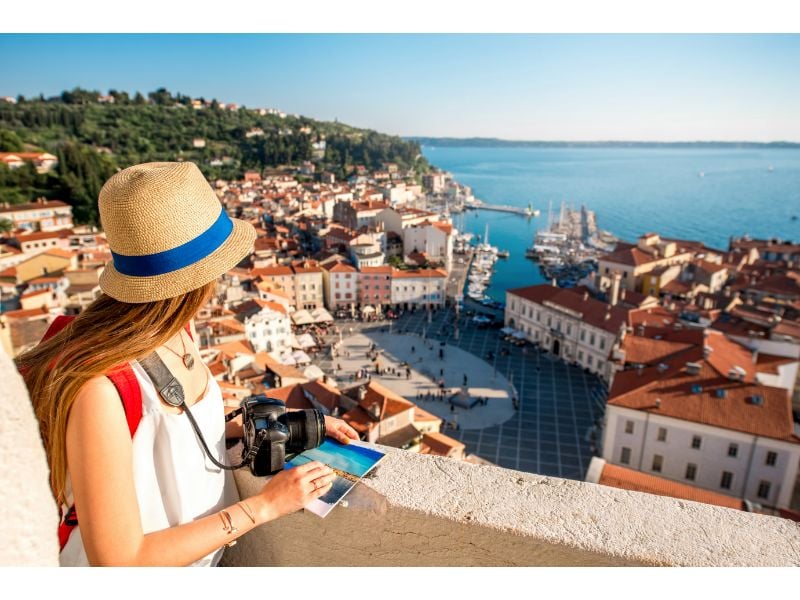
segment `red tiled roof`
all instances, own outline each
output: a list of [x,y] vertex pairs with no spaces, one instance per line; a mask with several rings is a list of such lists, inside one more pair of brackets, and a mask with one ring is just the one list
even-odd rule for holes
[[36,232],[19,234],[14,237],[21,242],[25,242],[36,241],[55,238],[60,239],[68,238],[74,234],[73,229],[68,229],[64,230],[60,230],[49,232]]
[[432,454],[442,456],[448,456],[451,451],[455,450],[459,450],[463,451],[465,448],[465,444],[444,434],[436,432],[430,432],[423,435],[420,453],[427,454]]
[[599,484],[618,488],[716,505],[736,509],[743,510],[744,506],[742,500],[693,486],[616,465],[605,463],[599,480]]
[[52,293],[52,290],[48,288],[49,289],[44,289],[28,292],[20,296],[20,299],[24,299],[32,297],[43,294],[48,294],[48,295]]
[[635,247],[616,251],[610,254],[601,257],[597,260],[601,261],[629,266],[639,266],[663,259],[663,257],[657,258]]
[[7,208],[0,207],[0,213],[7,213],[34,210],[45,208],[69,207],[69,205],[61,201],[55,200],[49,200],[42,203],[36,202],[12,205]]
[[252,347],[248,341],[233,341],[217,345],[209,346],[209,349],[219,350],[223,354],[233,359],[238,354],[247,354],[254,355],[255,353]]
[[763,278],[754,285],[747,286],[750,289],[765,292],[771,294],[775,294],[800,298],[800,273],[794,272],[789,272],[786,274],[776,274]]
[[285,276],[291,276],[295,274],[291,267],[280,265],[276,265],[274,266],[256,268],[252,269],[250,273],[253,277],[261,276],[262,277]]
[[798,361],[798,358],[785,357],[762,353],[758,353],[756,364],[756,370],[758,373],[773,374],[778,374],[780,366],[793,363]]
[[393,278],[446,278],[447,275],[446,271],[439,269],[424,269],[404,270],[394,269],[392,273]]
[[654,339],[635,335],[626,335],[622,344],[622,349],[625,353],[625,362],[635,364],[652,365],[660,363],[668,357],[691,347],[693,344]]
[[41,317],[49,314],[48,308],[43,307],[32,309],[23,309],[4,312],[2,315],[12,319],[24,319],[34,317]]
[[541,305],[546,301],[569,310],[580,314],[583,321],[588,324],[613,333],[619,331],[621,326],[627,323],[629,315],[633,310],[618,306],[612,306],[589,297],[570,289],[565,289],[545,284],[507,290],[510,294]]
[[[661,371],[657,365],[637,370],[627,370],[616,373],[607,404],[743,432],[798,443],[800,439],[794,433],[791,402],[788,391],[755,383],[755,367],[750,353],[743,347],[725,338],[723,334],[709,330],[710,335],[704,343],[712,349],[706,358],[702,346],[696,346],[673,355],[662,362],[668,367]],[[745,373],[743,381],[730,380],[727,373],[735,366],[741,367]],[[686,362],[698,363],[698,374],[690,374]],[[755,395],[762,398],[760,406],[750,401]],[[724,390],[724,397],[717,397],[717,390]]]
[[368,266],[362,267],[360,272],[366,274],[392,274],[394,269],[389,265],[383,265],[379,266]]
[[327,269],[330,273],[349,272],[356,272],[356,269],[352,266],[343,262],[338,261],[331,267]]
[[696,263],[702,270],[708,273],[715,273],[727,269],[727,266],[723,264],[712,263],[704,260],[698,260]]

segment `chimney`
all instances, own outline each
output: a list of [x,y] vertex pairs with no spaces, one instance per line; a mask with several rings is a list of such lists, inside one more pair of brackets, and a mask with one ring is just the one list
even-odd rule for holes
[[655,401],[655,408],[660,408],[661,404],[661,399],[659,398],[658,397]]
[[584,291],[583,298],[584,301],[588,301],[589,297],[589,295],[588,291]]
[[612,307],[608,306],[605,314],[604,319],[606,321],[610,320],[611,312],[611,308]]
[[621,279],[621,274],[616,270],[612,275],[612,279],[610,295],[609,302],[612,305],[616,305],[619,299],[619,295]]
[[378,421],[380,418],[380,405],[376,402],[371,404],[368,410],[369,414],[373,420]]
[[695,375],[699,374],[701,367],[700,363],[692,362],[687,362],[685,366],[688,374]]

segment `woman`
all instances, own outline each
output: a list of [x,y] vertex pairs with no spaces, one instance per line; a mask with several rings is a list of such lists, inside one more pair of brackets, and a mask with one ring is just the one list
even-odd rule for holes
[[[240,501],[230,472],[219,469],[206,457],[186,414],[163,401],[139,361],[155,351],[184,389],[186,401],[216,459],[225,463],[224,408],[219,386],[205,365],[186,326],[213,295],[217,278],[249,255],[256,235],[251,224],[228,217],[202,174],[193,163],[149,163],[122,170],[105,183],[99,198],[100,219],[113,256],[99,279],[103,294],[57,334],[19,358],[41,430],[51,470],[51,487],[63,513],[76,506],[78,525],[71,533],[61,553],[61,565],[216,565],[224,547],[254,527],[297,510],[329,490],[335,474],[325,465],[315,462],[277,473],[255,496]],[[132,439],[120,395],[106,374],[125,363],[131,367],[142,394],[142,417]],[[325,417],[327,434],[345,443],[358,435],[341,420]]]

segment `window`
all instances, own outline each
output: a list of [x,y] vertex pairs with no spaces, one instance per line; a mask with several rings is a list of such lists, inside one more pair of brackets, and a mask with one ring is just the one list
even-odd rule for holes
[[757,494],[759,498],[767,499],[769,496],[771,486],[770,482],[762,480],[759,484]]
[[620,462],[623,464],[630,464],[631,454],[631,449],[628,447],[622,447],[621,452]]
[[666,428],[660,427],[658,428],[657,437],[657,441],[665,442],[667,438],[667,432]]
[[547,321],[547,325],[548,327],[552,327],[552,317],[550,316],[548,316]]
[[585,330],[581,330],[580,333],[580,339],[582,342],[585,341]]
[[593,332],[590,337],[590,345],[594,346],[595,344],[595,335]]
[[766,457],[765,464],[768,466],[775,466],[777,459],[777,453],[772,451],[768,451]]
[[628,434],[633,434],[634,430],[634,422],[629,420],[627,420],[625,424],[625,433]]
[[696,449],[700,449],[701,445],[701,437],[699,436],[693,436],[692,439],[691,444],[691,448]]
[[599,342],[599,346],[600,350],[604,350],[605,346],[605,338],[600,338]]
[[570,326],[568,323],[566,332],[569,337],[571,334],[571,324]]
[[732,443],[730,443],[728,449],[728,456],[731,457],[737,457],[738,453],[738,444]]
[[593,362],[593,357],[592,355],[588,355],[588,361],[587,361],[589,366],[592,366]]
[[652,471],[657,472],[661,472],[663,465],[663,457],[660,455],[653,455]]
[[688,463],[686,468],[685,479],[690,481],[694,481],[696,476],[697,469],[696,465],[692,463]]
[[731,487],[733,475],[732,473],[727,471],[723,471],[721,478],[720,487],[723,489],[730,489]]
[[582,351],[578,351],[578,357],[579,361],[583,362],[583,353]]

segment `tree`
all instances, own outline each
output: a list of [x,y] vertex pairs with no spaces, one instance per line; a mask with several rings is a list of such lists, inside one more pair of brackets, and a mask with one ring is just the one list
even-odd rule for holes
[[4,218],[0,218],[0,233],[9,234],[13,229],[13,222],[8,219]]
[[19,137],[16,132],[4,129],[0,129],[0,151],[7,152],[21,152],[24,148],[23,142]]

